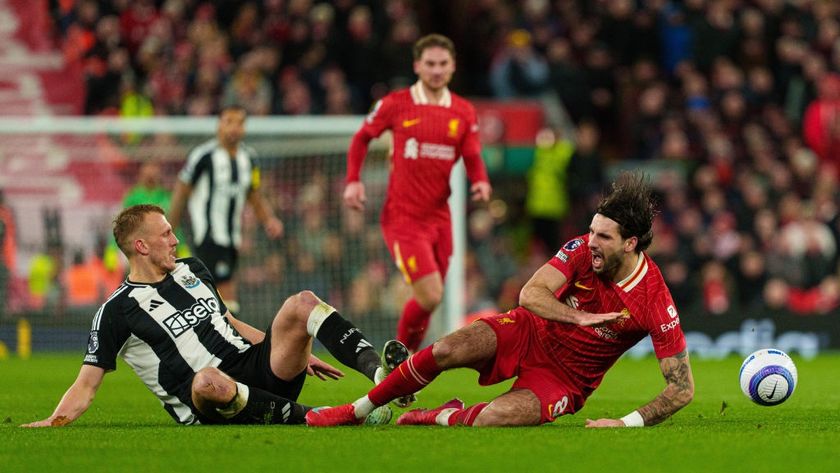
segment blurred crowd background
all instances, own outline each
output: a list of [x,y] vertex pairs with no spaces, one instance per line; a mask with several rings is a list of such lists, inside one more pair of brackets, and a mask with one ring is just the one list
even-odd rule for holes
[[[586,231],[595,204],[609,179],[624,168],[648,171],[661,199],[651,254],[660,266],[682,313],[710,317],[744,313],[814,315],[836,313],[840,300],[838,273],[838,175],[840,163],[840,3],[832,0],[332,0],[202,1],[198,0],[51,0],[54,45],[83,66],[86,115],[214,115],[224,103],[241,103],[251,115],[340,115],[365,113],[378,97],[413,82],[411,46],[421,35],[437,31],[454,39],[458,55],[453,90],[469,98],[484,100],[530,100],[544,108],[546,127],[536,135],[526,169],[519,173],[490,168],[496,197],[490,205],[470,209],[467,266],[468,313],[505,310],[515,306],[520,287],[567,239]],[[258,242],[243,249],[242,279],[246,291],[261,291],[285,279],[290,289],[311,288],[337,299],[359,317],[373,313],[395,318],[406,294],[391,263],[382,257],[359,258],[364,263],[346,273],[317,271],[346,257],[381,245],[376,218],[359,219],[338,211],[341,180],[331,182],[310,163],[305,182],[283,183],[280,175],[274,203],[292,230],[283,249],[261,254]],[[171,186],[171,168],[158,181]],[[7,229],[13,216],[0,212]]]

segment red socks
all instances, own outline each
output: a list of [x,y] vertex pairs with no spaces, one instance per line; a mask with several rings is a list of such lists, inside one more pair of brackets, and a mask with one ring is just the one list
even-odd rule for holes
[[412,352],[416,352],[423,340],[430,320],[431,312],[424,309],[412,297],[405,305],[397,326],[397,339],[405,345]]
[[472,426],[479,414],[487,407],[489,403],[484,402],[453,412],[448,419],[448,423],[450,426],[459,425]]
[[406,395],[415,393],[427,385],[439,375],[443,370],[439,367],[432,354],[432,345],[412,355],[400,365],[378,385],[368,392],[368,399],[377,406],[383,405],[394,399]]

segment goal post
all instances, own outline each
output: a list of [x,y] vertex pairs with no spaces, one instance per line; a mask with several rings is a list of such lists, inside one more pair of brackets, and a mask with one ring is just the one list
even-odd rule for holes
[[[110,240],[110,222],[121,207],[122,196],[134,185],[140,164],[151,160],[160,164],[162,185],[170,190],[190,148],[215,135],[216,117],[160,117],[139,119],[55,117],[0,118],[0,188],[16,218],[16,260],[0,314],[0,342],[13,347],[16,320],[26,318],[31,322],[34,350],[78,349],[84,342],[93,311],[107,294],[101,286],[94,301],[81,304],[71,300],[70,270],[101,258],[103,240]],[[330,302],[380,344],[395,335],[400,310],[409,293],[385,248],[378,221],[388,180],[387,137],[373,142],[361,176],[367,187],[368,204],[363,216],[345,209],[341,200],[348,142],[363,120],[362,116],[310,117],[248,117],[245,143],[256,149],[262,174],[262,190],[286,226],[286,235],[278,241],[268,240],[249,208],[246,212],[238,277],[243,319],[260,328],[266,327],[284,298],[297,290],[311,289]],[[464,258],[467,185],[462,163],[458,165],[451,176],[454,253],[447,278],[444,300],[426,342],[459,326],[464,317]]]

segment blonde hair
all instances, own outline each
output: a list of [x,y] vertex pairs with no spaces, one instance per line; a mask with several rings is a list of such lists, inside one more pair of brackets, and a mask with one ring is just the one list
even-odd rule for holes
[[127,256],[131,256],[134,252],[131,237],[139,230],[143,223],[145,216],[150,213],[158,213],[165,216],[164,210],[160,206],[149,204],[141,204],[126,208],[120,212],[113,222],[113,235],[118,246],[123,253]]

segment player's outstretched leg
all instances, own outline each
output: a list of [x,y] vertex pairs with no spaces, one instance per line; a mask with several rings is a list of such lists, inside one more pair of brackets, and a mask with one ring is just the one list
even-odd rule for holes
[[434,346],[429,346],[410,357],[365,396],[350,404],[307,412],[306,421],[309,426],[331,426],[360,424],[363,419],[378,407],[386,404],[392,400],[419,391],[434,379],[444,370],[436,363],[432,351]]
[[447,424],[442,424],[441,421],[447,421],[451,414],[464,408],[464,403],[460,399],[455,398],[434,409],[414,409],[407,412],[398,418],[397,425],[449,425]]
[[[370,414],[363,418],[356,418],[352,410],[352,405],[348,405],[351,409],[349,417],[340,407],[336,408],[328,407],[320,407],[314,408],[309,411],[313,413],[310,417],[314,419],[311,423],[307,418],[306,423],[311,426],[355,425],[363,424],[368,425],[384,425],[389,423],[392,419],[393,413],[390,407],[386,405],[374,409]],[[322,412],[330,409],[330,412]]]
[[306,329],[308,334],[322,343],[333,356],[343,364],[356,370],[373,380],[380,363],[379,357],[371,344],[360,330],[340,315],[335,308],[317,298],[313,295],[317,303],[308,314],[306,321]]
[[[378,369],[374,380],[376,384],[381,383],[385,378],[389,374],[401,364],[409,358],[409,352],[406,346],[401,342],[397,340],[391,340],[386,342],[383,348],[381,360],[382,366]],[[416,401],[416,397],[414,393],[396,398],[391,402],[396,406],[402,408],[406,408]]]
[[496,350],[495,333],[487,324],[475,323],[461,329],[412,355],[366,395],[351,404],[309,412],[306,416],[307,424],[313,426],[326,426],[358,424],[360,419],[364,418],[376,408],[400,397],[417,392],[433,381],[439,374],[448,369],[463,367],[470,367],[485,363],[494,355]]

